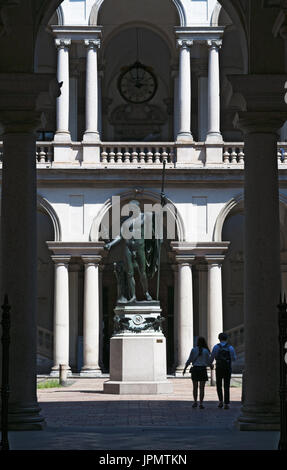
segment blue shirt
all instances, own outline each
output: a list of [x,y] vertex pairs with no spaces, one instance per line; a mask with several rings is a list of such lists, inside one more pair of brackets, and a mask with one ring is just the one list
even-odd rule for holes
[[[220,348],[219,344],[216,344],[213,348],[211,355],[211,364],[217,357],[217,355]],[[228,345],[228,348],[230,353],[231,361],[236,361],[236,354],[234,348],[230,345]],[[220,343],[223,347],[224,346],[228,343],[226,342],[221,341]]]
[[198,366],[205,367],[210,365],[210,352],[205,348],[202,349],[202,353],[203,354],[199,355],[199,349],[196,345],[191,351],[188,359],[186,363],[186,368],[191,362],[194,366]]

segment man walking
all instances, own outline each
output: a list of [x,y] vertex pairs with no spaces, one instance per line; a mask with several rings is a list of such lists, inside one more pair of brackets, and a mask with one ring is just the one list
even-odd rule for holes
[[[228,336],[224,333],[220,333],[218,337],[220,343],[216,344],[213,348],[211,355],[210,364],[216,359],[216,383],[217,391],[219,402],[218,407],[222,409],[224,403],[224,409],[229,409],[230,397],[230,384],[232,368],[232,362],[236,360],[236,356],[234,348],[227,343]],[[223,381],[224,395],[224,401],[223,399],[222,383]]]

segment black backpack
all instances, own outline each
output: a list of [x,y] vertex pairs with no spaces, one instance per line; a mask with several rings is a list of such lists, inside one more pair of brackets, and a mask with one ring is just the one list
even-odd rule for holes
[[216,357],[216,367],[222,369],[220,370],[229,371],[231,370],[231,357],[228,343],[223,346],[219,343],[219,350]]

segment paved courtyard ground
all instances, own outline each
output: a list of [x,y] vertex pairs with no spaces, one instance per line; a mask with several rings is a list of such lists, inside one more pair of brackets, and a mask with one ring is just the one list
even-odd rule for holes
[[231,387],[231,406],[229,410],[218,409],[216,391],[215,387],[206,386],[205,409],[192,409],[192,385],[190,379],[170,378],[173,385],[173,393],[166,395],[112,395],[103,393],[103,384],[106,379],[73,378],[67,387],[38,390],[38,400],[47,424],[44,431],[9,432],[9,437],[11,449],[18,450],[159,450],[276,450],[279,436],[279,432],[246,432],[238,431],[235,424],[240,411],[241,386]]

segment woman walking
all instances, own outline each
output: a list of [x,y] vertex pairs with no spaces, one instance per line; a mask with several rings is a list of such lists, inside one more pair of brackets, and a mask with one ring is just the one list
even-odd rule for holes
[[192,349],[189,357],[186,363],[184,368],[183,375],[185,374],[186,370],[191,362],[193,366],[191,369],[191,378],[193,382],[193,392],[194,402],[192,406],[195,409],[198,405],[197,399],[198,397],[198,383],[200,390],[200,401],[199,408],[203,409],[204,408],[203,404],[205,384],[208,380],[207,371],[207,367],[210,366],[210,351],[207,345],[205,338],[201,337],[198,337],[197,346]]

